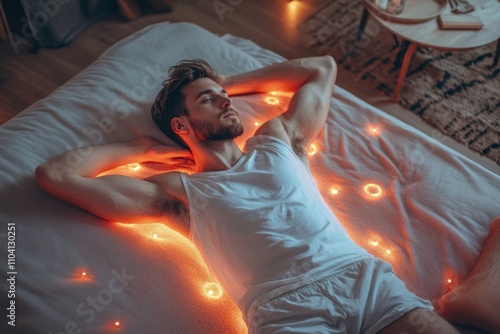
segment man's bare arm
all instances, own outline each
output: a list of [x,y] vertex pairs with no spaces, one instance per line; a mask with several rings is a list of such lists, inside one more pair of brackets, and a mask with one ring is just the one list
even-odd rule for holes
[[[143,222],[160,221],[177,224],[182,205],[182,199],[174,195],[179,192],[180,178],[176,173],[160,180],[172,183],[172,192],[167,191],[169,185],[156,183],[156,179],[142,180],[120,175],[111,175],[99,176],[102,172],[130,163],[148,161],[162,161],[167,163],[179,157],[185,161],[191,157],[190,152],[178,148],[166,146],[149,139],[142,139],[127,143],[120,143],[90,147],[79,151],[70,151],[51,160],[36,168],[36,181],[41,188],[52,196],[76,206],[104,219],[114,221],[139,223]],[[177,230],[186,228],[181,226],[171,226]],[[76,161],[75,156],[80,157]]]
[[233,76],[220,76],[219,81],[230,95],[246,94],[256,92],[283,91],[294,93],[286,112],[277,118],[270,121],[262,126],[257,133],[272,135],[282,139],[287,138],[291,147],[299,154],[314,140],[321,130],[326,120],[331,100],[331,96],[337,73],[336,63],[331,56],[323,56],[292,60]]

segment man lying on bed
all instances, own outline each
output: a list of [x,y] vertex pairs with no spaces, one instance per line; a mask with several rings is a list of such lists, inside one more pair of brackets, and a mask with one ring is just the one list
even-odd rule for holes
[[[162,221],[190,238],[200,251],[212,273],[244,314],[251,333],[399,333],[407,332],[454,333],[455,328],[434,312],[430,303],[415,296],[394,274],[389,264],[373,257],[350,240],[345,230],[323,200],[310,173],[306,150],[321,130],[327,117],[336,75],[336,64],[332,58],[326,56],[288,61],[236,76],[218,76],[208,64],[199,60],[181,62],[169,70],[170,78],[159,93],[152,107],[153,118],[166,135],[186,149],[165,146],[151,139],[141,138],[132,142],[95,146],[81,164],[61,175],[51,166],[55,162],[65,163],[67,155],[62,155],[37,168],[36,179],[41,188],[50,194],[108,220],[121,222]],[[286,112],[262,125],[241,151],[232,139],[244,133],[238,112],[234,109],[230,95],[273,90],[295,92]],[[461,289],[459,295],[444,301],[446,316],[492,331],[500,328],[500,320],[494,314],[500,307],[499,299],[479,301],[473,290]],[[137,161],[156,161],[171,162],[179,158],[194,159],[197,173],[190,175],[179,172],[170,172],[142,180],[116,175],[97,177],[103,171]],[[489,270],[498,270],[490,289],[498,289],[500,230],[496,228],[484,265],[477,270],[475,278],[493,277]],[[485,296],[490,299],[500,296],[490,293]],[[465,309],[465,315],[457,314]]]

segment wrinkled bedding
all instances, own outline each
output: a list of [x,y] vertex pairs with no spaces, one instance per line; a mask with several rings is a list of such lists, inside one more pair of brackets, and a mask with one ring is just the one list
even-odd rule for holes
[[[149,26],[117,43],[77,76],[0,127],[0,223],[0,238],[2,270],[7,277],[14,277],[15,297],[11,296],[12,282],[3,281],[1,294],[4,299],[0,332],[6,333],[246,333],[246,328],[239,311],[210,276],[199,255],[188,240],[160,224],[129,225],[104,221],[79,209],[52,198],[37,188],[34,179],[34,169],[49,159],[73,148],[83,148],[68,164],[77,163],[89,145],[128,141],[140,136],[151,136],[165,143],[170,143],[156,127],[150,117],[149,109],[169,67],[183,59],[204,58],[221,73],[233,74],[261,67],[285,59],[248,41],[231,35],[217,36],[193,24],[165,22]],[[325,199],[355,241],[374,255],[388,261],[413,292],[433,302],[466,277],[477,259],[492,219],[500,214],[499,177],[420,132],[360,100],[337,85],[333,92],[330,113],[323,131],[310,148],[311,168]],[[240,146],[264,121],[286,110],[289,95],[279,92],[234,97],[235,108],[239,111],[246,128],[244,136],[237,141]],[[177,167],[151,163],[121,167],[114,172],[141,177],[170,170]],[[15,327],[8,325],[10,311],[5,309],[15,300]],[[8,268],[8,256],[15,253],[14,267]],[[15,233],[15,252],[9,243],[13,239],[12,229]]]

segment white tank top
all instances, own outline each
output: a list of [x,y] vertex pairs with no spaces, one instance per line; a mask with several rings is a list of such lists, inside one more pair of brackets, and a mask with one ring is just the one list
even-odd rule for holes
[[324,201],[310,172],[289,146],[280,140],[269,136],[255,136],[247,141],[244,150],[245,154],[233,167],[223,171],[204,172],[191,175],[180,174],[188,196],[190,211],[190,237],[205,261],[210,272],[219,282],[225,291],[245,315],[252,308],[274,297],[334,273],[362,259],[369,257],[367,252],[355,244]]

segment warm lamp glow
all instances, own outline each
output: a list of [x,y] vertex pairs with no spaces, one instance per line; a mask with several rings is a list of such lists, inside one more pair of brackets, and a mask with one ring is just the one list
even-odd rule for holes
[[87,267],[78,267],[73,270],[70,279],[74,280],[74,281],[82,284],[86,284],[92,282],[94,278],[91,272],[89,272]]
[[128,164],[127,167],[131,170],[136,171],[140,169],[141,167],[142,166],[138,163],[131,163],[133,164]]
[[270,105],[275,105],[279,103],[279,99],[275,98],[277,97],[268,97],[264,100]]
[[259,126],[261,124],[258,122],[253,123],[256,125],[254,126]]
[[220,286],[216,283],[210,282],[208,283],[206,283],[203,288],[205,293],[207,297],[214,299],[218,299],[223,295],[222,290]]
[[378,125],[370,124],[369,123],[365,129],[365,132],[369,135],[374,136],[378,136],[381,132],[381,127]]
[[103,332],[110,333],[114,333],[121,332],[125,329],[122,323],[122,322],[115,320],[111,320],[106,324],[105,329],[107,329]]
[[330,189],[330,193],[333,195],[337,195],[339,193],[339,189],[335,187],[333,187]]
[[382,194],[382,188],[378,185],[372,183],[368,183],[370,184],[365,185],[364,190],[366,194],[372,197],[380,197]]
[[446,291],[450,291],[458,286],[460,281],[460,277],[453,270],[449,268],[445,268],[443,271],[443,277],[442,279],[443,283],[443,287]]
[[365,231],[365,237],[361,240],[364,245],[364,247],[368,252],[377,257],[385,260],[392,263],[392,265],[398,266],[402,263],[399,263],[398,249],[397,245],[393,244],[392,241],[384,236],[374,232],[369,231]]
[[154,233],[153,236],[153,238],[157,239],[158,238],[158,234],[156,233]]
[[317,149],[315,145],[313,144],[311,144],[308,151],[308,155],[312,156],[313,155],[317,153]]

